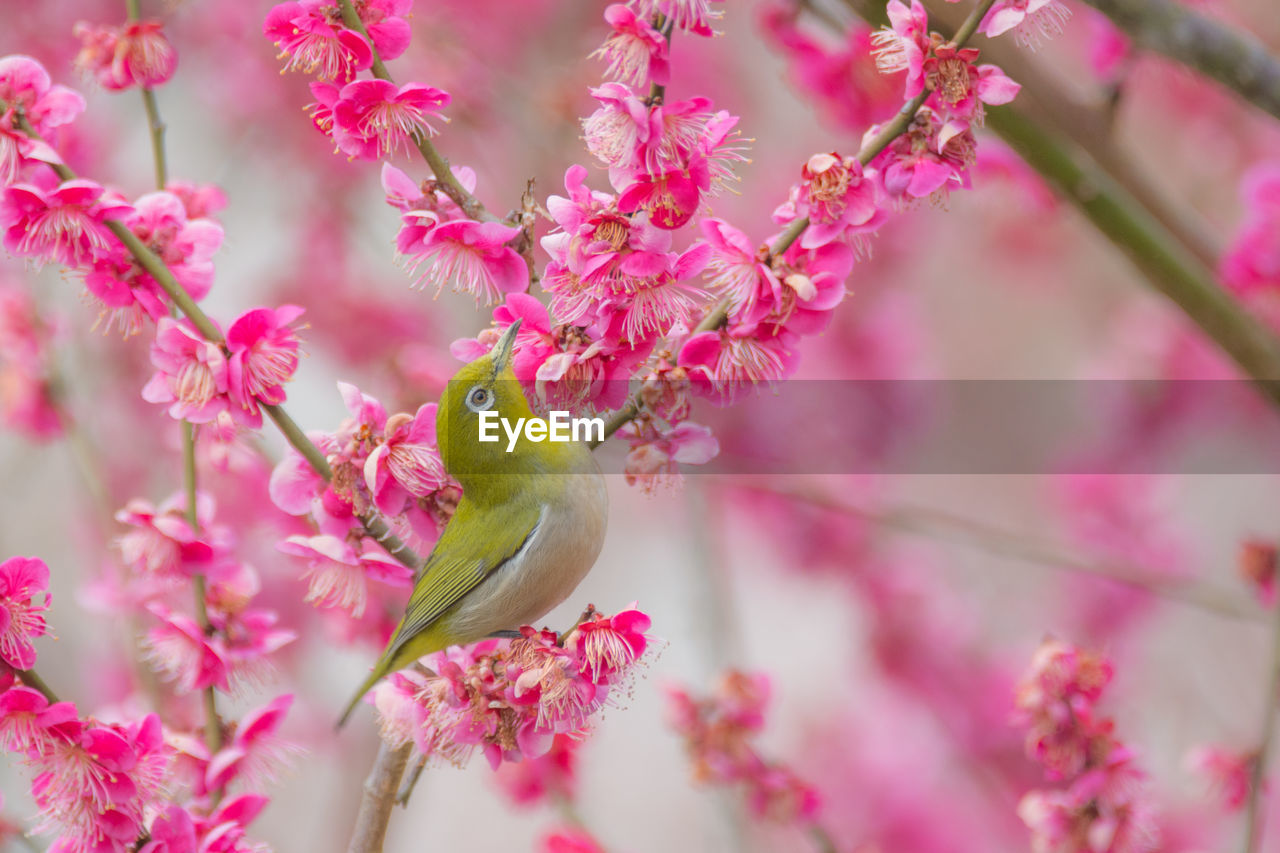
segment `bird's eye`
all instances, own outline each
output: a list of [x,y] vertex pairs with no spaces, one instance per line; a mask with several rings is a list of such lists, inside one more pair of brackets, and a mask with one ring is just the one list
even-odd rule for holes
[[474,386],[468,393],[465,401],[468,408],[472,411],[476,413],[490,409],[494,405],[495,395],[488,389],[481,386]]

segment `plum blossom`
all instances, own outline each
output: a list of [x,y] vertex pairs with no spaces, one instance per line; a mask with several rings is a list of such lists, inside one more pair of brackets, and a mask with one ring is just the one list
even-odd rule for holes
[[738,399],[752,387],[761,383],[769,384],[790,376],[799,364],[795,348],[797,336],[785,328],[765,323],[731,323],[727,328],[696,333],[686,340],[678,355],[678,365],[687,370],[695,393],[710,398],[719,405],[726,405]]
[[1187,754],[1184,764],[1190,770],[1202,776],[1208,781],[1228,812],[1239,812],[1246,805],[1251,785],[1251,773],[1253,765],[1257,760],[1257,753],[1243,753],[1216,746],[1202,746],[1192,750]]
[[652,424],[633,421],[619,429],[618,434],[632,445],[625,462],[624,473],[629,486],[638,484],[645,493],[651,494],[661,487],[676,487],[681,481],[680,464],[705,464],[718,454],[720,445],[708,427],[686,421],[668,430],[662,430]]
[[292,305],[284,305],[276,309],[260,308],[247,311],[234,321],[227,332],[226,341],[229,354],[227,361],[227,382],[230,399],[243,411],[242,419],[251,424],[260,423],[259,404],[278,405],[286,400],[284,384],[291,380],[298,365],[299,338],[293,326],[303,312],[302,308]]
[[[872,164],[882,174],[882,183],[889,197],[902,206],[924,198],[944,200],[953,184],[963,187],[969,187],[968,168],[974,163],[976,146],[969,123],[960,119],[944,120],[929,107],[922,107],[916,114],[906,132],[899,136],[876,157]],[[880,128],[874,126],[868,130],[866,139],[872,137]]]
[[240,779],[258,787],[271,779],[280,767],[287,762],[292,747],[278,736],[277,732],[294,700],[293,694],[284,694],[243,715],[228,745],[213,756],[207,766],[204,784],[207,790],[225,789],[231,782]]
[[31,640],[48,632],[42,612],[49,608],[49,571],[44,562],[37,558],[12,557],[0,564],[0,660],[17,669],[24,670],[32,668],[37,657]]
[[638,15],[627,5],[616,3],[606,7],[604,16],[614,33],[592,55],[607,63],[605,74],[622,84],[638,88],[650,84],[665,85],[670,79],[669,50],[667,39],[643,16]]
[[161,85],[171,78],[177,66],[177,54],[165,35],[159,19],[131,20],[120,26],[95,25],[79,21],[72,32],[81,42],[82,46],[75,60],[76,66],[94,77],[103,88],[112,91],[121,91],[132,87],[151,88]]
[[332,98],[331,87],[324,88],[324,84],[313,85],[313,92],[324,91],[320,102],[328,112],[323,119],[316,117],[316,125],[331,133],[338,150],[355,159],[375,160],[412,147],[414,138],[421,134],[435,135],[437,131],[430,122],[430,118],[442,118],[438,110],[450,103],[450,95],[438,89],[413,82],[398,87],[384,79],[355,80],[344,86],[330,103],[324,102]]
[[[26,167],[34,161],[55,164],[62,163],[60,156],[43,138],[59,127],[69,124],[85,107],[85,101],[80,94],[62,85],[53,85],[47,71],[40,63],[28,56],[9,55],[0,58],[0,170],[0,187],[7,186],[20,179]],[[18,127],[17,118],[20,111],[41,139],[34,139]]]
[[30,258],[39,263],[54,261],[71,268],[86,266],[109,252],[114,238],[103,223],[108,219],[120,219],[131,210],[131,206],[106,192],[100,184],[86,179],[75,179],[58,183],[51,173],[37,173],[33,183],[11,184],[0,193],[0,228],[4,229],[4,246],[15,255]]
[[1058,0],[998,0],[992,6],[979,24],[979,30],[992,39],[1013,29],[1016,43],[1032,49],[1038,47],[1042,42],[1059,36],[1063,33],[1065,24],[1071,17],[1071,10]]
[[357,72],[370,68],[373,56],[370,40],[383,60],[395,59],[407,48],[412,34],[406,18],[412,0],[372,0],[354,5],[369,35],[369,40],[344,26],[338,6],[323,0],[301,0],[278,4],[269,11],[264,23],[263,34],[281,48],[281,58],[288,57],[284,69],[313,73],[322,79],[348,82]]
[[[166,191],[146,194],[137,199],[130,214],[124,218],[124,224],[164,262],[174,277],[194,300],[204,299],[212,284],[214,271],[212,258],[223,242],[223,228],[208,218],[192,218],[179,195]],[[119,242],[113,241],[108,252],[97,258],[84,276],[86,289],[104,307],[100,320],[108,329],[118,325],[126,335],[141,332],[145,320],[156,321],[170,313],[170,300],[157,282]]]
[[581,742],[568,734],[556,734],[547,753],[536,758],[527,758],[517,763],[504,762],[498,769],[495,779],[499,787],[514,804],[522,806],[548,802],[571,801],[575,795],[577,784],[576,766],[577,762],[576,748]]
[[364,467],[364,477],[375,504],[381,511],[390,515],[399,515],[408,499],[425,497],[451,483],[445,471],[436,442],[436,404],[423,404],[415,414],[401,413],[388,418],[384,426],[383,442],[368,454]]
[[858,159],[854,157],[842,157],[835,152],[812,155],[802,170],[802,182],[792,187],[788,201],[774,211],[774,220],[780,224],[788,224],[800,217],[806,217],[810,222],[799,238],[799,245],[806,249],[816,249],[835,240],[844,240],[857,247],[859,235],[875,232],[888,217],[880,205],[880,194],[874,176],[865,175]]
[[769,693],[767,676],[731,670],[723,674],[711,696],[699,699],[677,685],[667,689],[669,726],[682,738],[691,762],[695,780],[704,784],[735,786],[742,790],[752,813],[757,817],[786,824],[813,825],[821,808],[821,800],[816,790],[784,765],[767,761],[751,743],[764,727]]
[[0,286],[0,412],[9,427],[37,441],[50,439],[64,434],[63,416],[55,398],[53,359],[53,345],[59,335],[60,318],[38,309],[28,290],[16,284]]
[[156,371],[143,389],[142,397],[149,402],[167,404],[170,417],[195,423],[208,423],[228,409],[235,414],[238,407],[231,407],[229,397],[229,371],[227,359],[221,347],[203,337],[189,320],[178,321],[166,316],[158,320],[155,339],[151,347],[151,360]]
[[723,10],[711,4],[719,4],[723,0],[639,0],[636,4],[637,12],[645,17],[651,17],[658,13],[668,18],[674,27],[691,33],[707,37],[718,34],[712,29],[712,22],[720,19],[723,15]]
[[1266,162],[1253,167],[1246,172],[1241,183],[1241,193],[1246,215],[1219,263],[1219,275],[1226,286],[1245,299],[1254,301],[1280,290],[1280,212],[1280,162]]
[[932,93],[928,103],[944,115],[981,124],[984,116],[983,104],[999,105],[1011,102],[1021,87],[1005,75],[996,65],[973,65],[979,53],[978,49],[970,48],[957,49],[950,44],[942,44],[940,37],[934,35],[931,55],[924,62],[925,81]]
[[910,8],[899,0],[890,0],[885,9],[891,24],[875,32],[872,37],[873,49],[877,66],[882,73],[890,74],[902,71],[907,71],[903,98],[909,100],[920,94],[925,88],[924,63],[930,49],[930,43],[927,12],[918,0],[912,0]]
[[138,573],[163,578],[187,578],[196,573],[208,575],[215,572],[215,563],[228,554],[234,536],[228,528],[214,522],[215,506],[212,496],[199,492],[196,499],[198,531],[186,519],[186,494],[179,492],[171,496],[157,507],[142,499],[132,499],[115,515],[116,521],[134,528],[119,537],[116,542],[123,564]]
[[291,536],[277,545],[279,551],[308,559],[308,568],[304,576],[310,581],[305,601],[322,608],[338,608],[348,611],[354,619],[364,614],[368,596],[368,582],[374,580],[393,587],[407,588],[413,585],[413,571],[391,557],[374,540],[367,538],[361,540],[359,552],[350,542],[331,535]]
[[148,608],[160,623],[147,632],[148,659],[153,666],[181,692],[188,693],[214,686],[224,691],[229,689],[230,662],[219,637],[207,635],[195,619],[180,613],[176,613],[157,603],[152,603]]
[[523,258],[508,244],[522,233],[520,228],[492,221],[482,222],[464,219],[441,222],[435,212],[422,212],[419,216],[425,231],[419,239],[408,245],[398,240],[399,249],[407,262],[410,272],[416,274],[419,267],[424,267],[414,286],[435,287],[438,294],[449,283],[454,289],[475,295],[477,303],[492,304],[505,294],[526,291],[529,285],[529,269]]
[[398,744],[413,742],[425,759],[434,757],[461,765],[479,748],[495,770],[502,762],[537,759],[552,750],[556,734],[577,734],[595,712],[611,702],[610,688],[629,681],[647,644],[648,617],[634,609],[600,621],[598,638],[573,640],[570,634],[562,647],[553,632],[524,627],[516,640],[486,640],[468,647],[455,647],[423,658],[434,677],[409,669],[393,675],[372,691],[384,738]]

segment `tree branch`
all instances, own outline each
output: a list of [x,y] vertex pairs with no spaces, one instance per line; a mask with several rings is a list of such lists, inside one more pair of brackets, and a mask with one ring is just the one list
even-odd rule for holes
[[408,744],[398,747],[391,746],[384,741],[380,741],[379,748],[373,767],[363,786],[363,794],[354,829],[347,849],[348,853],[382,853],[389,817],[395,801],[400,782],[408,762],[412,745]]
[[1259,848],[1262,832],[1262,820],[1263,790],[1266,780],[1266,772],[1275,736],[1276,705],[1280,692],[1280,607],[1274,607],[1273,619],[1275,626],[1262,720],[1258,751],[1250,769],[1249,787],[1245,821],[1245,836],[1243,853],[1256,853]]
[[1270,55],[1264,45],[1250,34],[1236,30],[1184,6],[1165,0],[1083,0],[1109,18],[1140,47],[1156,52],[1185,65],[1216,81],[1274,117],[1280,118],[1280,60]]

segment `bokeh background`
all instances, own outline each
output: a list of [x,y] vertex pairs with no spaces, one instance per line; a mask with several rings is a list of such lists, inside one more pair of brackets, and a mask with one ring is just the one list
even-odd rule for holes
[[[1275,474],[1178,474],[1175,467],[1141,476],[863,474],[687,475],[683,484],[648,494],[611,475],[609,539],[593,574],[547,624],[565,628],[587,601],[610,613],[638,600],[663,642],[624,704],[608,712],[581,750],[581,816],[610,851],[808,849],[814,842],[797,829],[756,824],[734,793],[694,786],[680,742],[664,723],[664,684],[705,691],[728,666],[769,673],[774,695],[761,750],[811,781],[825,800],[820,821],[848,852],[1027,850],[1027,831],[1014,813],[1020,795],[1042,782],[1012,719],[1012,687],[1046,634],[1107,653],[1117,672],[1103,705],[1141,757],[1168,850],[1235,847],[1241,824],[1186,765],[1187,752],[1206,743],[1247,751],[1262,731],[1271,619],[1236,569],[1243,541],[1279,537]],[[172,176],[225,189],[225,240],[206,310],[225,321],[252,306],[290,301],[306,306],[305,361],[289,391],[289,409],[304,428],[332,430],[345,415],[334,381],[351,381],[398,412],[432,399],[455,366],[447,345],[489,323],[469,297],[416,291],[393,255],[398,213],[383,202],[376,164],[347,162],[309,122],[305,78],[285,74],[261,31],[265,2],[144,3],[144,14],[161,16],[179,53],[179,73],[158,94]],[[895,216],[874,241],[829,332],[806,342],[800,376],[813,379],[1177,379],[1234,377],[1231,366],[1109,243],[990,135],[981,135],[973,189]],[[91,330],[97,313],[73,278],[3,258],[0,280],[28,291],[59,324],[56,358],[78,443],[0,433],[0,552],[41,556],[53,568],[53,633],[39,644],[42,675],[87,708],[135,707],[131,652],[136,632],[102,607],[93,580],[112,565],[113,511],[134,496],[160,501],[181,482],[175,424],[137,394],[149,371],[145,342]],[[529,178],[539,199],[561,190],[565,167],[589,162],[579,132],[602,68],[587,56],[605,36],[601,4],[582,0],[418,0],[412,45],[391,71],[453,93],[439,148],[480,175],[477,195],[497,213],[515,207]],[[864,58],[830,74],[859,97],[821,100],[803,84],[801,63],[778,45],[778,15],[799,14],[795,26],[836,55],[854,18],[837,2],[806,10],[744,0],[726,5],[720,39],[676,39],[670,97],[711,96],[754,141],[735,193],[714,200],[714,211],[760,241],[774,231],[769,218],[813,152],[855,152],[866,124],[895,110],[899,85],[876,80]],[[329,722],[378,649],[303,603],[299,565],[273,549],[285,522],[264,515],[265,467],[208,483],[264,581],[263,597],[299,635],[269,690],[236,699],[245,708],[287,688],[299,695],[284,732],[300,749],[253,833],[279,851],[343,849],[377,737],[367,709],[337,738]],[[1276,124],[1169,61],[1136,54],[1107,69],[1098,57],[1108,26],[1087,7],[1074,3],[1065,34],[1027,57],[1084,105],[1113,103],[1109,141],[1188,214],[1217,252],[1228,247],[1244,214],[1240,177],[1280,149]],[[137,93],[107,94],[75,76],[73,23],[122,20],[124,0],[0,0],[0,54],[29,53],[88,97],[89,110],[63,145],[77,170],[134,196],[151,188],[151,153]],[[393,815],[388,850],[531,850],[557,815],[510,805],[480,759],[466,769],[429,769],[408,808]],[[1193,396],[1114,423],[1116,445],[1194,441],[1199,412]],[[891,442],[929,412],[896,402],[896,383],[847,426],[851,439]],[[1222,0],[1206,8],[1280,49],[1280,22],[1268,0]],[[17,763],[2,770],[6,815],[25,822],[34,813]],[[805,433],[753,434],[754,441],[803,444]],[[269,428],[261,439],[267,458],[279,458],[284,444]],[[105,502],[96,501],[83,467],[101,482]],[[420,179],[425,167],[405,158],[397,164]]]

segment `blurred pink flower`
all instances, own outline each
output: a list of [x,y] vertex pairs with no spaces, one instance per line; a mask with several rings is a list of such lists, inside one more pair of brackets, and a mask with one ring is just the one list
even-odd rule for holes
[[31,669],[37,657],[31,640],[48,632],[42,612],[48,609],[50,601],[48,590],[50,573],[44,562],[37,558],[13,557],[0,564],[0,659],[19,670]]
[[639,485],[644,493],[653,494],[659,487],[677,487],[682,481],[680,464],[698,465],[707,463],[719,453],[719,443],[708,427],[686,421],[668,430],[659,429],[651,424],[639,425],[633,421],[619,429],[617,435],[628,441],[631,446],[625,461],[624,474],[628,485]]
[[1277,570],[1280,565],[1280,550],[1274,542],[1258,540],[1247,540],[1241,544],[1238,559],[1238,567],[1240,575],[1250,586],[1262,603],[1268,607],[1275,606],[1277,598]]
[[542,838],[539,849],[539,853],[605,853],[605,849],[589,832],[582,828],[562,828],[548,833]]
[[523,806],[572,801],[576,793],[577,784],[576,771],[576,751],[580,741],[571,735],[561,733],[554,736],[550,750],[545,754],[536,758],[525,758],[518,762],[505,762],[498,768],[495,778],[498,786],[514,804]]
[[207,790],[225,789],[232,781],[241,780],[254,787],[262,787],[272,780],[279,768],[286,763],[291,747],[276,734],[294,700],[293,694],[282,694],[263,706],[250,711],[241,717],[229,744],[211,758],[206,772],[205,785]]
[[1186,755],[1185,764],[1188,769],[1203,776],[1208,781],[1228,812],[1239,812],[1246,804],[1250,790],[1253,765],[1257,760],[1256,752],[1242,753],[1217,746],[1202,746],[1193,749]]
[[322,608],[338,608],[349,611],[354,619],[363,616],[367,600],[369,580],[374,580],[390,586],[405,588],[412,587],[413,571],[392,558],[371,538],[362,538],[359,552],[350,541],[324,534],[316,536],[293,535],[278,544],[276,548],[282,552],[307,559],[308,567],[303,576],[309,579],[309,588],[304,601]]
[[[64,86],[52,84],[48,73],[40,63],[28,56],[10,55],[0,58],[0,101],[6,105],[0,116],[0,187],[8,186],[21,178],[27,166],[33,161],[57,164],[62,162],[60,156],[43,138],[58,127],[68,124],[85,109],[85,101],[80,94]],[[15,118],[19,109],[41,139],[34,139],[16,127]]]
[[132,87],[151,88],[161,85],[171,78],[177,66],[177,54],[162,30],[162,24],[158,19],[128,21],[121,26],[95,25],[83,21],[76,24],[72,32],[82,43],[74,64],[83,72],[93,75],[103,88],[112,91],[121,91]]
[[992,6],[979,24],[979,30],[992,39],[1012,29],[1017,44],[1034,49],[1043,41],[1062,35],[1066,23],[1071,17],[1071,10],[1058,0],[998,0]]
[[719,20],[723,15],[723,10],[711,7],[713,3],[719,5],[724,0],[637,0],[636,7],[639,14],[648,18],[660,13],[670,19],[674,27],[695,34],[707,37],[718,34],[712,29],[712,22]]

